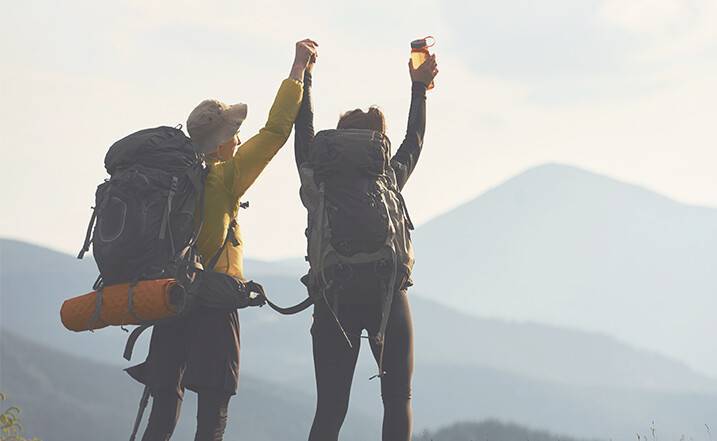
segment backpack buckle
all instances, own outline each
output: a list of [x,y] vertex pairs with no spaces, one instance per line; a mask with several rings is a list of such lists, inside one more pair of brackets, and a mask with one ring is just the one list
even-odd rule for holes
[[335,266],[333,273],[333,279],[339,281],[345,281],[349,280],[353,278],[354,271],[352,266],[344,263],[340,263]]
[[391,263],[388,259],[384,258],[376,261],[374,265],[374,270],[380,278],[387,278],[391,276],[393,269]]

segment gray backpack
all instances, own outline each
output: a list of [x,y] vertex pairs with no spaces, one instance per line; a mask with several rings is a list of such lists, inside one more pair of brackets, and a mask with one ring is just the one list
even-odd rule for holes
[[[383,339],[393,297],[401,276],[408,277],[413,267],[414,258],[409,229],[413,229],[403,198],[398,188],[395,173],[392,167],[390,142],[387,137],[376,131],[360,129],[321,130],[315,137],[306,162],[299,167],[302,203],[308,209],[308,227],[306,231],[308,242],[307,260],[310,265],[309,273],[302,279],[314,301],[329,302],[326,294],[340,285],[343,277],[357,267],[372,267],[383,291],[380,329],[376,338]],[[335,296],[331,299],[335,302],[339,299]]]

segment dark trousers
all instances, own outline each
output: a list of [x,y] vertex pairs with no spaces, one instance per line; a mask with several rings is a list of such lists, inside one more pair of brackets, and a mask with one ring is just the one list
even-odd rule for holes
[[[326,304],[318,303],[314,309],[314,322],[311,330],[317,389],[317,409],[308,441],[337,441],[348,408],[351,385],[360,347],[362,330],[367,329],[369,336],[376,336],[380,321],[380,306],[376,304],[340,304],[337,313],[342,325],[349,336],[353,347],[349,348]],[[410,441],[412,429],[411,385],[413,367],[413,329],[410,308],[405,290],[399,292],[394,298],[386,331],[383,359],[384,374],[381,378],[381,391],[384,408],[383,430],[382,441]],[[374,357],[378,363],[381,350],[381,343],[372,338],[369,342]]]
[[227,410],[230,397],[236,393],[239,376],[239,319],[237,310],[201,309],[187,317],[154,327],[147,360],[142,364],[126,369],[133,378],[149,387],[153,398],[151,414],[142,441],[166,441],[170,439],[178,420],[185,388],[197,392],[199,399],[195,441],[221,441],[227,424]]
[[[210,392],[199,392],[198,397],[197,426],[195,437],[195,441],[222,441],[227,422],[228,406],[231,394],[225,391],[212,391]],[[179,419],[183,399],[173,390],[165,390],[152,393],[153,401],[148,424],[141,441],[169,441]]]

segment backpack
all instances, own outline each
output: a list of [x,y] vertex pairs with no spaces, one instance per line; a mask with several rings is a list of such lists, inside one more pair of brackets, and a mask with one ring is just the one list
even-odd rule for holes
[[[76,331],[98,329],[109,324],[126,325],[139,325],[129,337],[124,355],[129,361],[134,343],[143,331],[152,325],[186,315],[195,305],[231,309],[263,304],[264,293],[261,285],[252,281],[244,282],[225,274],[212,271],[220,255],[230,241],[235,241],[236,220],[231,222],[222,245],[206,263],[194,248],[203,223],[204,183],[208,170],[201,155],[197,154],[190,139],[178,128],[162,126],[136,132],[114,143],[105,156],[105,167],[110,177],[97,187],[93,211],[78,258],[82,259],[91,245],[100,274],[93,287],[94,292],[66,301],[67,316],[85,323],[69,328]],[[168,296],[167,289],[147,289],[159,285],[142,282],[170,280],[177,289],[172,289],[175,301],[163,304],[150,315],[166,317],[159,320],[152,320],[139,314],[137,304]],[[117,289],[126,286],[123,302]],[[90,315],[86,305],[88,300],[94,305]],[[249,203],[241,203],[241,207],[247,208]]]
[[408,277],[413,267],[414,257],[409,231],[413,228],[391,164],[391,146],[387,136],[375,131],[362,129],[337,129],[322,131],[316,134],[306,162],[299,167],[301,183],[301,199],[308,212],[308,224],[306,235],[308,240],[307,259],[310,265],[309,273],[303,279],[315,301],[323,299],[328,304],[326,292],[341,286],[343,277],[357,267],[372,268],[381,283],[383,293],[380,328],[376,338],[383,339],[394,292],[401,275]]
[[85,242],[78,256],[80,260],[91,245],[100,274],[94,288],[103,286],[172,277],[176,277],[180,261],[194,265],[199,260],[193,250],[201,221],[195,222],[195,213],[202,211],[204,179],[206,171],[202,158],[196,153],[189,138],[178,128],[158,127],[136,132],[114,143],[105,157],[105,167],[110,177],[97,187],[93,212],[86,234]]

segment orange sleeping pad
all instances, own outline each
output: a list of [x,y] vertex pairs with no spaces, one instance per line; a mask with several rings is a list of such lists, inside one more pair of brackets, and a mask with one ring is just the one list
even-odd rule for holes
[[98,329],[113,325],[138,325],[163,319],[176,315],[178,308],[172,302],[172,288],[176,286],[175,279],[161,279],[155,280],[140,281],[130,291],[130,284],[123,284],[108,286],[100,290],[66,300],[63,304],[61,310],[61,319],[66,328],[73,331],[82,331]]

